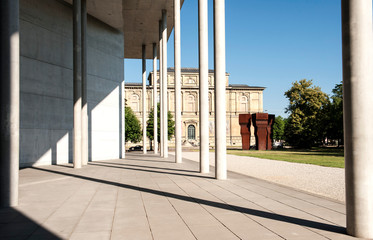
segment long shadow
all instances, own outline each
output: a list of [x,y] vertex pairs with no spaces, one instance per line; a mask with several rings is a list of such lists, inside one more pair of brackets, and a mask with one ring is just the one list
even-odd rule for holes
[[[150,162],[165,163],[174,163],[170,161],[151,160],[137,159],[132,159],[126,158],[123,160],[130,161],[137,161],[146,162]],[[158,157],[159,159],[159,156]]]
[[93,164],[98,163],[112,165],[121,166],[138,167],[145,168],[156,169],[163,170],[178,171],[183,172],[198,173],[198,171],[190,170],[177,169],[169,168],[154,167],[148,166],[139,165],[129,164],[114,163],[110,162],[95,161],[91,163]]
[[31,238],[36,239],[63,239],[48,230],[40,225],[40,224],[29,218],[14,208],[0,208],[0,239],[27,239]]
[[130,151],[126,153],[128,154],[126,155],[131,156],[146,157],[146,158],[150,157],[148,158],[159,158],[160,156],[160,154],[153,154],[153,153],[148,151],[146,155],[143,154],[142,151]]
[[[184,176],[191,177],[202,178],[213,179],[213,177],[207,176],[193,175],[189,174],[185,174],[169,172],[159,171],[143,169],[126,167],[112,166],[104,165],[106,164],[89,163],[89,165],[94,166],[100,166],[110,168],[114,168],[121,169],[138,171],[154,173],[166,174],[173,175]],[[138,166],[136,167],[140,167],[142,166]]]
[[92,181],[110,185],[129,189],[148,193],[167,197],[190,202],[196,202],[200,204],[214,207],[232,211],[235,211],[250,215],[283,222],[290,223],[306,227],[338,233],[346,234],[346,229],[343,227],[330,224],[313,221],[274,213],[237,206],[228,204],[211,201],[198,198],[171,193],[137,186],[100,179],[68,173],[66,173],[48,169],[44,169],[35,167],[31,167],[32,169],[49,172],[62,175],[69,176],[89,181]]
[[63,167],[73,169],[74,167],[70,165],[66,165],[60,164],[56,166],[61,167]]

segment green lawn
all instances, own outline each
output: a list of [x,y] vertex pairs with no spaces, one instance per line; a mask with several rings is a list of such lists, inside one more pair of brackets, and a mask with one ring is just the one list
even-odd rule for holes
[[343,149],[331,148],[314,148],[310,150],[304,150],[286,149],[266,151],[250,150],[227,150],[227,153],[240,156],[247,156],[275,160],[300,163],[311,164],[322,166],[331,167],[344,168],[344,154]]

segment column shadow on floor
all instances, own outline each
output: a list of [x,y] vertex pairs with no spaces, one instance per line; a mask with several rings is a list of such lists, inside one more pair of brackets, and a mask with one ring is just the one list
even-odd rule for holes
[[62,172],[54,170],[35,167],[31,167],[32,169],[63,175],[85,180],[92,181],[113,186],[134,190],[167,197],[185,201],[192,202],[223,209],[242,213],[250,215],[264,218],[283,222],[295,224],[301,226],[332,232],[345,234],[347,230],[343,227],[339,226],[325,223],[288,216],[280,214],[242,207],[218,202],[211,201],[203,199],[166,192],[158,190],[152,189],[121,183],[90,177],[69,173]]
[[134,167],[147,168],[151,169],[166,170],[182,172],[198,173],[198,171],[192,170],[176,169],[172,168],[168,168],[156,167],[140,165],[130,164],[119,163],[115,163],[103,161],[95,161],[90,164],[93,165],[94,165],[98,163],[100,164],[113,165],[117,166]]
[[[122,160],[136,161],[149,162],[166,163],[175,163],[175,161],[174,160],[170,160],[167,158],[164,159],[166,160],[151,160],[154,158],[159,159],[160,157],[159,155],[155,155],[149,154],[145,155],[138,153],[127,153],[125,158]],[[130,157],[132,158],[129,158]],[[147,159],[144,159],[145,158]]]
[[44,228],[39,224],[26,216],[19,211],[14,208],[0,208],[0,239],[64,239]]
[[162,171],[158,171],[146,169],[141,169],[142,166],[139,166],[133,165],[140,168],[123,167],[115,166],[110,166],[103,164],[99,164],[95,162],[93,163],[89,163],[90,166],[103,167],[120,169],[127,170],[131,170],[144,172],[155,173],[172,175],[176,175],[180,176],[191,177],[200,178],[213,179],[213,177],[209,176],[196,175],[181,173],[170,172]]

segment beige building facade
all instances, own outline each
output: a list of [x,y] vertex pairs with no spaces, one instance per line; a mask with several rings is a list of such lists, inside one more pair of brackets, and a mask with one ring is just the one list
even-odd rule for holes
[[[226,72],[226,140],[227,146],[242,146],[240,132],[240,128],[238,118],[240,113],[252,113],[263,112],[263,95],[264,87],[252,86],[241,84],[229,84],[229,79],[230,75]],[[181,91],[182,105],[181,109],[182,123],[182,140],[183,146],[199,146],[199,72],[197,68],[182,68],[181,73]],[[140,122],[142,122],[142,83],[126,83],[125,96],[127,103],[133,110]],[[214,146],[214,108],[214,71],[209,69],[209,128],[210,146]],[[174,68],[169,68],[167,73],[168,85],[168,109],[174,117],[175,108],[174,103],[175,96],[174,85]],[[148,76],[149,83],[147,86],[146,99],[147,117],[153,106],[153,97],[152,99],[153,87],[152,79],[153,71]],[[170,142],[170,147],[174,146],[174,137]],[[158,100],[159,98],[159,85],[158,87]],[[157,77],[159,80],[159,71]]]

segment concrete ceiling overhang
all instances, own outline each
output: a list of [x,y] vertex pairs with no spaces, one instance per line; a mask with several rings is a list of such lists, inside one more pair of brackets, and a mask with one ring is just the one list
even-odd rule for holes
[[[174,26],[173,0],[87,0],[87,10],[88,14],[113,27],[123,32],[124,34],[124,54],[125,58],[142,59],[142,45],[146,44],[146,58],[151,59],[153,58],[153,43],[159,43],[159,22],[161,19],[163,9],[167,10],[167,31],[168,39]],[[71,4],[73,0],[63,0]],[[181,7],[185,1],[181,0]]]
[[[123,27],[125,43],[125,58],[142,58],[142,44],[146,44],[146,58],[151,59],[153,58],[153,43],[159,43],[159,22],[162,17],[162,11],[163,9],[167,10],[167,36],[169,37],[174,26],[174,21],[173,0],[124,0],[123,13],[124,25]],[[184,1],[185,0],[181,0],[181,7]]]
[[[94,17],[112,27],[122,31],[123,25],[123,2],[127,0],[87,0],[86,2],[87,6],[87,10],[88,14]],[[63,0],[68,3],[72,4],[73,0]]]

